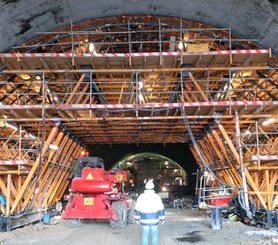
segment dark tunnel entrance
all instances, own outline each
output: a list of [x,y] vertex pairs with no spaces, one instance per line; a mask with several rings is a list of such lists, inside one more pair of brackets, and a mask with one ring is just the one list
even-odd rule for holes
[[[184,144],[124,144],[119,145],[97,145],[89,147],[89,152],[91,156],[96,156],[102,158],[104,161],[106,170],[111,168],[122,160],[129,156],[145,153],[152,153],[160,155],[166,159],[167,157],[171,162],[180,166],[184,170],[187,175],[187,185],[184,190],[190,195],[194,194],[195,188],[195,184],[196,180],[195,175],[191,175],[197,170],[198,166],[190,150],[188,145]],[[151,165],[152,157],[149,157],[150,168],[151,170]]]

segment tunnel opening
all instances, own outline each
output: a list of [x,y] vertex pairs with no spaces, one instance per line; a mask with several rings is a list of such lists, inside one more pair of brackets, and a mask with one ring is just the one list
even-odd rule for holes
[[[182,169],[184,172],[184,177],[186,177],[186,183],[185,187],[182,191],[186,194],[193,195],[195,191],[196,175],[191,175],[196,172],[198,168],[198,166],[187,144],[122,144],[120,145],[100,145],[90,146],[89,151],[90,155],[100,156],[104,160],[106,169],[110,169],[116,164],[120,164],[128,168],[127,163],[129,160],[134,162],[138,161],[142,161],[146,163],[146,169],[150,168],[149,169],[151,173],[155,173],[155,171],[159,170],[160,166],[152,164],[157,158],[159,163],[160,163],[168,161],[172,163],[177,166],[177,169]],[[139,188],[142,188],[143,182],[145,178],[142,175],[140,178]],[[158,185],[162,187],[162,183],[159,179]],[[150,174],[150,178],[154,174]],[[153,154],[147,154],[151,152]],[[131,160],[135,157],[135,160]]]
[[145,184],[147,180],[152,179],[155,184],[155,192],[168,192],[172,198],[176,198],[181,197],[189,193],[188,188],[188,180],[186,171],[177,163],[170,159],[162,155],[151,152],[143,152],[136,154],[130,154],[118,161],[117,165],[128,171],[128,178],[129,180],[126,185],[126,188],[137,193],[142,193],[145,188]]

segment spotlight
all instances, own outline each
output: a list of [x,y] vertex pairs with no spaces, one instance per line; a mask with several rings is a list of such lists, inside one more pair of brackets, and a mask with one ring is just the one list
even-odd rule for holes
[[89,44],[89,49],[90,53],[93,53],[95,50],[94,44],[92,43]]
[[57,146],[59,145],[51,144],[50,143],[49,148],[53,150],[58,150],[59,147]]

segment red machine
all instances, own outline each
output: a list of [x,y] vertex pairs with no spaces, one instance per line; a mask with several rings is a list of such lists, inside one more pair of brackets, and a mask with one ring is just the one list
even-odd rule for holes
[[71,183],[71,196],[70,194],[68,204],[63,211],[62,216],[66,226],[77,227],[82,224],[83,219],[110,219],[110,224],[111,228],[124,228],[127,223],[134,223],[134,208],[135,204],[132,198],[128,194],[123,192],[124,183],[127,179],[127,175],[126,171],[116,169],[118,170],[104,171],[104,164],[102,159],[95,157],[83,157],[78,159],[76,171]]

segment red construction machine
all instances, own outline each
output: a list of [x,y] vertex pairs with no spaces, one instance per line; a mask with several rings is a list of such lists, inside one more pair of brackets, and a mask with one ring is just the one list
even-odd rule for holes
[[110,224],[111,228],[124,228],[129,223],[134,223],[134,209],[135,203],[131,196],[124,192],[124,183],[127,179],[127,172],[118,168],[113,170],[107,171],[104,170],[104,165],[103,160],[97,157],[82,157],[77,160],[77,165],[74,176],[71,182],[70,191],[70,195],[67,195],[68,203],[64,209],[62,215],[65,225],[69,227],[77,227],[81,225],[84,219],[105,219],[110,220]]

